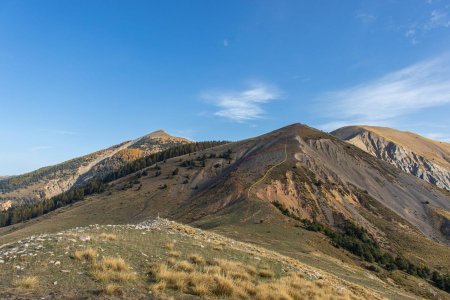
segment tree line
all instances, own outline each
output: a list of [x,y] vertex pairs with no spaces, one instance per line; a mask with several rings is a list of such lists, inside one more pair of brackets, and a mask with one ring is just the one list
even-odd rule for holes
[[447,292],[450,292],[450,274],[443,274],[424,265],[418,265],[401,256],[394,256],[387,252],[382,251],[376,241],[372,239],[368,232],[362,227],[357,225],[350,221],[346,220],[337,226],[337,230],[332,229],[328,226],[316,221],[311,221],[306,219],[302,219],[293,214],[279,202],[274,202],[274,204],[283,214],[302,222],[304,228],[310,231],[321,232],[330,238],[331,242],[335,247],[344,249],[368,262],[377,264],[381,267],[389,271],[400,270],[414,276],[422,278],[429,281],[435,286]]
[[226,141],[205,141],[174,146],[168,149],[138,159],[128,163],[116,170],[105,173],[100,173],[80,186],[73,187],[69,190],[63,193],[35,204],[18,206],[12,208],[7,211],[0,212],[0,227],[8,226],[34,218],[50,212],[58,208],[83,200],[85,196],[98,193],[102,193],[106,188],[106,184],[115,180],[136,172],[160,162],[165,162],[167,159],[204,150],[227,143]]

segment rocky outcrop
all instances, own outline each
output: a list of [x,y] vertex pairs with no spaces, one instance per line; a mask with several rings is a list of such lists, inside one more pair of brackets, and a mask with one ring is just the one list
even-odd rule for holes
[[[423,143],[429,142],[434,147],[436,142],[424,138],[416,135],[412,138],[418,140],[418,144],[416,148],[413,143],[401,142],[413,134],[399,131],[396,132],[398,139],[390,134],[386,136],[382,135],[384,128],[377,128],[373,130],[369,127],[350,126],[342,128],[332,132],[332,134],[354,145],[370,154],[391,164],[405,172],[413,175],[439,187],[450,190],[450,170],[448,162],[450,155],[447,151],[447,147],[441,147],[443,153],[434,152],[432,156],[424,150]],[[442,159],[437,159],[434,155],[441,154]],[[401,135],[408,135],[405,137],[398,137]],[[441,143],[445,146],[446,143]]]

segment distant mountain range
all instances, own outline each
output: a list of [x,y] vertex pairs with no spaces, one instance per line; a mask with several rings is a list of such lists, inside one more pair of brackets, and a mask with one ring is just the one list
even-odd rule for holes
[[[37,175],[32,176],[25,174],[21,181],[6,180],[11,188],[15,182],[28,183],[1,195],[21,191],[32,191],[36,186],[43,190],[53,180],[64,180],[74,186],[81,182],[89,183],[93,176],[128,165],[150,153],[166,149],[166,154],[136,169],[112,180],[103,182],[104,188],[74,200],[71,205],[56,209],[24,223],[9,222],[14,225],[0,228],[0,244],[12,242],[33,235],[56,232],[82,226],[116,224],[136,224],[159,216],[202,229],[216,232],[239,241],[261,246],[334,275],[345,281],[369,289],[373,294],[395,299],[432,298],[449,300],[450,274],[450,192],[445,189],[448,182],[448,144],[430,140],[411,133],[406,133],[386,128],[359,126],[342,128],[329,134],[301,124],[293,124],[254,138],[183,152],[172,150],[186,146],[189,141],[158,132],[66,163],[38,171]],[[11,208],[11,215],[3,214],[10,220],[21,215]],[[44,193],[40,198],[49,197],[52,193]],[[177,291],[176,297],[189,292]]]
[[0,181],[0,202],[10,201],[14,205],[18,204],[31,203],[52,197],[68,190],[72,187],[83,183],[97,174],[109,172],[118,168],[129,162],[141,157],[167,149],[176,145],[184,144],[191,142],[183,138],[171,136],[162,130],[159,130],[134,140],[124,142],[106,149],[102,150],[52,166],[42,168],[32,172],[17,176],[2,177]]

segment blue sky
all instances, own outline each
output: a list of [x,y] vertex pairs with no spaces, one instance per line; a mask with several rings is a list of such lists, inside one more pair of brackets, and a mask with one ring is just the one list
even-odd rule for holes
[[440,140],[450,141],[450,2],[441,0],[375,1],[246,1],[97,1],[93,0],[19,1],[2,0],[0,8],[0,175],[17,174],[59,162],[161,129],[173,134],[197,140],[223,139],[236,140],[257,135],[291,123],[299,122],[328,131],[347,124],[383,125],[416,132]]

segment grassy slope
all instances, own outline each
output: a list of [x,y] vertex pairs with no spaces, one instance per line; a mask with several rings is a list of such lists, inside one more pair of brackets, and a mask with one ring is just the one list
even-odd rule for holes
[[[0,247],[0,256],[2,267],[0,274],[0,298],[34,299],[50,295],[56,298],[73,299],[101,297],[108,293],[105,288],[113,282],[118,290],[117,295],[129,299],[142,299],[147,297],[150,291],[156,292],[155,283],[148,273],[152,264],[167,261],[170,255],[176,267],[183,260],[189,260],[189,256],[194,253],[205,261],[199,269],[205,269],[208,264],[213,265],[215,260],[220,259],[244,265],[239,268],[254,267],[257,273],[248,283],[256,287],[260,284],[276,281],[280,278],[285,278],[293,272],[302,278],[303,284],[310,284],[318,292],[329,289],[335,298],[341,294],[346,296],[341,299],[380,299],[375,293],[348,283],[330,275],[291,259],[261,248],[233,241],[215,234],[205,232],[163,220],[149,227],[129,226],[94,226],[74,229],[54,234],[44,234]],[[115,279],[100,279],[99,275],[92,272],[105,257],[122,258],[128,266],[118,273],[124,275]],[[167,287],[163,294],[189,299],[194,298],[187,282],[182,291]],[[95,250],[91,257],[95,263],[76,259],[76,251],[82,251],[90,248]],[[237,297],[237,285],[246,279],[236,279],[235,286],[228,296]],[[34,283],[27,285],[20,281],[28,277],[35,278]],[[269,270],[269,277],[263,277],[261,270]],[[179,252],[180,257],[176,257],[173,251]],[[299,287],[299,292],[307,286]],[[231,279],[233,275],[226,276]]]

